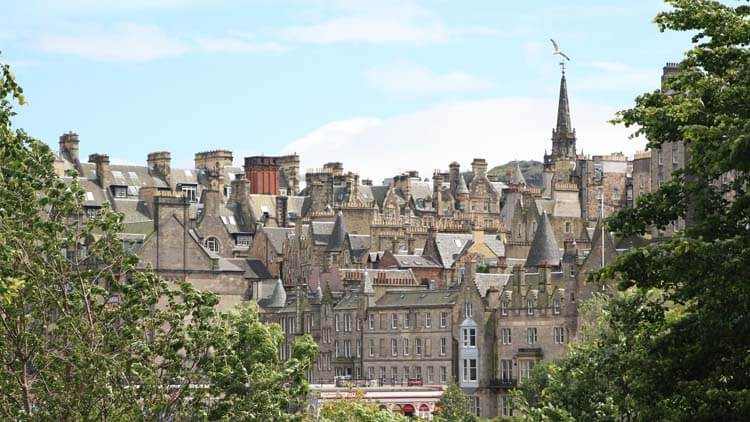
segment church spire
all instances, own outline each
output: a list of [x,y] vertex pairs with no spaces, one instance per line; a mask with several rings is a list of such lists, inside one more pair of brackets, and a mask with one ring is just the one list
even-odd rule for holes
[[570,111],[567,84],[564,67],[563,69],[560,84],[559,99],[558,106],[556,127],[553,131],[552,139],[553,143],[551,158],[555,159],[564,158],[576,159],[576,135],[571,123]]
[[560,84],[559,101],[558,105],[557,122],[555,134],[561,137],[566,137],[571,134],[574,138],[575,135],[571,133],[572,127],[571,123],[569,105],[566,80],[564,70],[563,71]]

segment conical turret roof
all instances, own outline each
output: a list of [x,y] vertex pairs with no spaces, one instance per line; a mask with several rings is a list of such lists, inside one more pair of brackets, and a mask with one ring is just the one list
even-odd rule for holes
[[563,73],[560,84],[560,88],[558,108],[555,136],[559,139],[570,139],[575,138],[575,133],[572,127],[569,104],[566,79],[564,73]]
[[554,234],[552,227],[546,212],[543,212],[536,232],[533,240],[525,263],[525,267],[530,268],[544,266],[560,266],[561,256]]
[[604,257],[604,266],[605,266],[615,260],[618,256],[614,242],[609,232],[603,229],[602,219],[600,218],[597,223],[591,242],[591,250],[586,259],[586,263],[589,268],[602,268],[602,254]]
[[343,218],[343,214],[340,210],[337,214],[334,226],[328,243],[326,247],[325,252],[339,252],[343,250],[347,229]]
[[459,181],[456,192],[458,194],[469,194],[469,191],[465,180],[463,176],[464,175],[459,174]]
[[516,161],[514,170],[511,177],[510,183],[511,185],[520,186],[526,186],[526,182],[524,177],[520,168],[519,162],[517,161]]
[[266,307],[282,307],[286,306],[287,295],[282,282],[281,279],[277,279],[277,282],[273,292],[267,303]]

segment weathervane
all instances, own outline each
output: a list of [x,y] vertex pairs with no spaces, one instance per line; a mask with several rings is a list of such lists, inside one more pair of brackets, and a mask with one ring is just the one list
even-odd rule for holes
[[558,45],[556,41],[554,39],[550,39],[554,49],[553,55],[559,55],[561,58],[560,65],[563,76],[565,73],[565,61],[570,61],[570,58],[564,53],[560,50]]

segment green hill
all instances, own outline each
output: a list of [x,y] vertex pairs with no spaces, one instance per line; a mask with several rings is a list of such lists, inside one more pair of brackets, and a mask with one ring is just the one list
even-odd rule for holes
[[[543,163],[536,161],[518,161],[522,173],[529,187],[541,187],[543,182]],[[497,180],[508,183],[515,166],[516,161],[510,161],[508,163],[494,167],[488,172],[488,176],[497,178]]]

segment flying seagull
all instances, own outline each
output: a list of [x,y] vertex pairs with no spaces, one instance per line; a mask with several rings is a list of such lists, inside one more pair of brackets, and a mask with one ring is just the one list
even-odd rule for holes
[[561,51],[560,50],[558,45],[555,41],[554,39],[550,39],[551,42],[555,51],[554,50],[553,55],[558,55],[565,59],[565,60],[570,61],[570,59],[566,54]]

